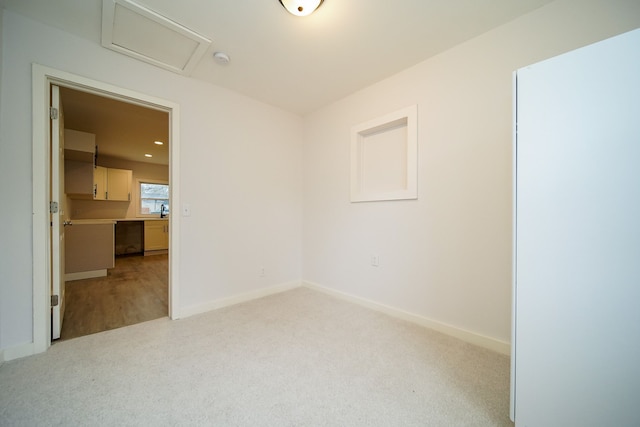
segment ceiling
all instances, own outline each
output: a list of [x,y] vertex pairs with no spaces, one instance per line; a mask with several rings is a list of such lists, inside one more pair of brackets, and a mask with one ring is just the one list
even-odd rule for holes
[[[302,116],[331,103],[548,3],[553,0],[326,0],[314,14],[306,17],[296,17],[290,14],[275,0],[133,0],[139,4],[213,41],[206,52],[190,73],[190,77],[226,88]],[[65,89],[62,94],[67,127],[96,134],[100,154],[137,161],[168,164],[168,145],[154,147],[153,140],[168,141],[168,117],[165,113],[86,93]],[[0,0],[0,6],[101,45],[102,29],[102,0]],[[212,59],[215,51],[224,51],[232,60],[225,66]],[[156,39],[149,29],[139,37]],[[150,150],[154,158],[143,157]]]
[[[127,160],[165,165],[169,165],[169,116],[167,112],[157,110],[85,92],[62,87],[60,91],[64,114],[65,128],[96,134],[96,144],[98,148],[98,163],[101,156],[108,156]],[[155,141],[163,142],[163,145],[156,145]],[[145,157],[148,153],[153,157]]]
[[[190,76],[227,88],[300,115],[304,115],[385,78],[548,3],[553,0],[326,0],[314,14],[306,17],[296,17],[286,12],[277,0],[136,0],[139,4],[204,36],[213,42]],[[0,4],[5,8],[94,42],[101,45],[102,0],[0,0]],[[231,57],[231,63],[221,65],[214,61],[212,55],[216,51],[223,51]]]

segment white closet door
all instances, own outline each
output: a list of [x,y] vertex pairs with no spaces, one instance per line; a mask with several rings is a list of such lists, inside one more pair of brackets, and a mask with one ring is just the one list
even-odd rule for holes
[[517,72],[516,215],[514,372],[515,421],[517,426],[640,426],[640,29],[522,69]]

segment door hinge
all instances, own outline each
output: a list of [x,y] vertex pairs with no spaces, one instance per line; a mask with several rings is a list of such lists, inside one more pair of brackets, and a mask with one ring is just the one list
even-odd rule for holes
[[53,107],[50,107],[50,118],[51,120],[55,120],[58,119],[58,109]]
[[58,213],[59,208],[58,207],[58,202],[52,201],[50,203],[50,213]]
[[57,295],[51,295],[51,306],[53,307],[58,306],[59,302],[59,296]]

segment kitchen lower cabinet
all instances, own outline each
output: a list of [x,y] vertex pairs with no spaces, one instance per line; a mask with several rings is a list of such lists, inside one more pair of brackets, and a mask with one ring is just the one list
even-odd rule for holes
[[93,224],[86,221],[72,221],[72,225],[65,227],[65,280],[74,280],[94,277],[105,276],[107,269],[114,268],[115,264],[114,253],[114,221],[106,221],[96,220]]
[[145,254],[150,251],[168,250],[169,246],[169,220],[148,220],[144,222],[144,248]]

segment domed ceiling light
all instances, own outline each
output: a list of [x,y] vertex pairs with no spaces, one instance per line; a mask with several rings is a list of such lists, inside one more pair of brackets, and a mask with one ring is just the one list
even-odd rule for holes
[[322,4],[324,0],[279,0],[283,7],[292,14],[298,16],[306,16],[312,13]]

